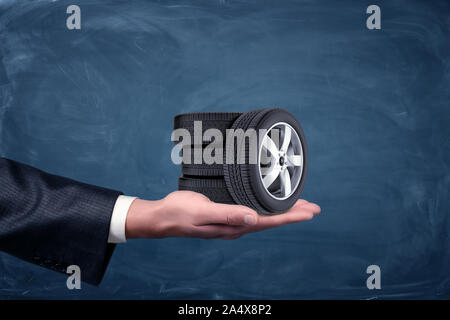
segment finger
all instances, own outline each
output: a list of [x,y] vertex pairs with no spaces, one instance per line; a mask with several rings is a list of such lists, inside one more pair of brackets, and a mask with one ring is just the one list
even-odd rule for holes
[[295,206],[299,205],[303,205],[309,203],[308,201],[303,199],[299,199],[294,205]]
[[243,235],[241,234],[234,234],[236,235],[231,235],[222,237],[223,240],[235,240],[241,237]]
[[314,214],[311,210],[309,210],[302,208],[297,208],[294,210],[292,210],[286,213],[272,216],[268,216],[260,217],[258,225],[252,227],[252,231],[258,231],[266,229],[280,226],[293,223],[310,220],[313,218]]
[[299,207],[309,210],[313,212],[313,214],[318,214],[321,212],[321,208],[317,204],[305,201],[306,202],[299,202],[302,200],[298,200],[296,204],[295,204],[293,208],[294,210]]
[[247,207],[239,205],[219,204],[220,203],[209,202],[202,211],[197,222],[197,225],[218,224],[222,224],[226,225],[235,226],[256,225],[258,221],[258,214],[253,210]]
[[233,237],[238,235],[242,235],[245,231],[245,227],[238,226],[218,225],[206,225],[202,226],[197,226],[194,231],[194,236],[207,239],[218,238]]

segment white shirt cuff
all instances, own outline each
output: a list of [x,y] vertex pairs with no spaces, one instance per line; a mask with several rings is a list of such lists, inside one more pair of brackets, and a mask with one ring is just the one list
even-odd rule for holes
[[137,197],[132,197],[128,196],[120,195],[117,199],[114,207],[111,219],[109,232],[108,243],[121,243],[126,242],[126,236],[125,231],[126,219],[128,211],[132,203]]

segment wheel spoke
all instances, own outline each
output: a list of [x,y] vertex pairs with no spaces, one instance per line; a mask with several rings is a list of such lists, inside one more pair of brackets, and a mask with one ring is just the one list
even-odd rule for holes
[[278,176],[279,176],[280,172],[278,167],[276,166],[272,166],[272,167],[268,169],[268,173],[267,174],[263,179],[263,183],[266,188],[269,188]]
[[287,157],[288,159],[288,166],[302,166],[303,164],[303,156],[299,155],[291,155]]
[[285,200],[295,192],[303,175],[304,166],[306,163],[306,159],[303,153],[303,146],[298,132],[291,125],[286,122],[281,121],[274,124],[267,130],[262,138],[258,163],[259,167],[260,181],[271,197],[277,200]]
[[275,144],[273,140],[269,137],[266,135],[263,140],[263,147],[267,149],[271,154],[274,157],[276,157],[278,153],[278,149]]
[[289,171],[286,169],[280,173],[281,185],[281,190],[282,194],[284,197],[288,196],[291,192],[291,181]]
[[291,128],[289,126],[285,125],[284,128],[284,138],[283,143],[281,147],[281,151],[282,149],[285,153],[286,152],[290,143],[291,139]]

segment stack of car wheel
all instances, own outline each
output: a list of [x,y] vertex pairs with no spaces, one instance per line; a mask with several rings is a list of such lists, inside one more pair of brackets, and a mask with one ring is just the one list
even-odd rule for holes
[[[184,142],[183,150],[190,148],[191,157],[188,162],[181,165],[182,175],[179,179],[179,190],[187,190],[202,193],[212,201],[229,204],[238,204],[247,206],[262,214],[273,214],[285,212],[292,207],[303,190],[307,168],[307,149],[306,142],[302,128],[293,115],[281,108],[255,110],[243,113],[229,112],[205,112],[181,114],[176,116],[174,120],[174,129],[186,129],[191,137],[190,143]],[[202,155],[206,147],[212,143],[223,153],[223,159],[220,163],[206,163]],[[237,136],[229,135],[230,131],[240,129],[247,133],[252,128],[257,134],[257,148],[249,148],[249,141],[245,135]],[[209,132],[221,133],[224,141],[204,141],[202,137],[208,129],[217,129]],[[194,125],[196,121],[201,121],[201,132],[194,132]],[[253,163],[248,159],[257,159]],[[262,161],[265,155],[267,161]],[[194,133],[198,135],[194,140]]]

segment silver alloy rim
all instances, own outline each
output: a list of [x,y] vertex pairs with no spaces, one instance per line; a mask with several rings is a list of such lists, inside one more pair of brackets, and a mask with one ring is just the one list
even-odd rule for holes
[[297,132],[288,124],[284,122],[278,122],[270,127],[265,134],[260,145],[258,161],[260,179],[267,193],[276,200],[283,200],[289,198],[296,190],[302,178],[304,162],[303,146]]

